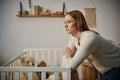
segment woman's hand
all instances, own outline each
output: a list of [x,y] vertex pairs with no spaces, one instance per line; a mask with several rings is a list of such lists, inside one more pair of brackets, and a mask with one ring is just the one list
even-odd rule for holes
[[74,56],[75,52],[74,52],[68,47],[65,49],[65,53],[66,57],[70,57],[70,58]]

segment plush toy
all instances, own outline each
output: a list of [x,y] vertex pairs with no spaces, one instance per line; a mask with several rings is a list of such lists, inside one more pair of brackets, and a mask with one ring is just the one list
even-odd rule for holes
[[[33,57],[29,56],[21,56],[20,58],[21,62],[21,66],[24,67],[34,67],[35,63],[35,59]],[[20,80],[28,80],[28,72],[20,72]],[[39,80],[39,79],[36,73],[34,72],[32,73],[33,77],[33,80]]]
[[[54,73],[50,75],[47,80],[55,80],[55,74]],[[62,75],[62,73],[59,73],[58,80],[63,80]]]
[[[54,72],[46,72],[46,79],[49,80],[54,80]],[[47,65],[43,60],[41,61],[40,62],[37,66],[38,67],[47,67]],[[41,80],[41,72],[37,72],[37,74],[39,78],[39,80]],[[59,80],[62,80],[62,74],[60,72],[59,76]]]
[[[38,67],[47,67],[47,65],[43,60],[41,61],[40,62],[37,66]],[[39,79],[40,80],[41,80],[41,72],[36,72]],[[46,78],[48,78],[48,74],[46,74]]]

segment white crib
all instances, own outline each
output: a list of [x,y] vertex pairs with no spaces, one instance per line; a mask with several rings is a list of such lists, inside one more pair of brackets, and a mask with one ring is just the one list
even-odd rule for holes
[[[20,73],[21,71],[25,71],[28,72],[28,80],[32,80],[32,72],[42,72],[42,79],[40,80],[46,80],[46,72],[54,72],[55,76],[55,80],[58,80],[59,73],[61,72],[65,72],[67,76],[67,80],[71,80],[71,69],[69,68],[65,68],[61,67],[62,59],[63,52],[62,49],[50,48],[45,49],[41,48],[43,49],[39,48],[41,49],[25,49],[23,53],[21,55],[11,59],[11,60],[4,64],[0,67],[0,80],[19,80],[20,78]],[[35,63],[36,61],[35,67],[25,67],[21,67],[20,63],[21,63],[19,58],[24,55],[28,56],[27,55],[31,56],[35,58]],[[36,67],[37,66],[37,62],[38,63],[42,60],[46,62],[48,66],[46,67]]]

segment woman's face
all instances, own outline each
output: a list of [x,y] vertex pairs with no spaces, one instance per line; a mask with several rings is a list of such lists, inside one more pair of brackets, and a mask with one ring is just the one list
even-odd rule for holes
[[67,14],[64,19],[65,27],[67,34],[71,34],[74,35],[77,30],[76,29],[76,21],[71,15]]

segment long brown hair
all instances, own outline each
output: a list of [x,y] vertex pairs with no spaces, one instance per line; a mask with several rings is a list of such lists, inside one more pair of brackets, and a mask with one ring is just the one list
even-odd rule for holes
[[97,33],[98,34],[100,34],[95,31],[91,30],[90,30],[85,19],[84,15],[82,14],[83,13],[78,10],[72,10],[74,11],[67,12],[66,15],[68,14],[72,16],[76,21],[76,26],[77,24],[76,28],[77,26],[78,31],[82,32],[87,31],[91,31]]

